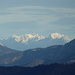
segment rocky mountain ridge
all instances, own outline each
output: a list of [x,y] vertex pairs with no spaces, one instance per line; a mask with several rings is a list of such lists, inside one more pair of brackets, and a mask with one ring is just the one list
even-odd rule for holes
[[41,35],[35,34],[36,33],[32,34],[25,34],[21,36],[18,36],[14,34],[14,35],[8,38],[0,40],[0,44],[1,43],[6,46],[10,48],[23,51],[24,50],[36,48],[40,48],[39,47],[43,48],[54,45],[62,45],[70,41],[69,37],[62,34],[56,33],[51,34],[49,37],[45,37]]

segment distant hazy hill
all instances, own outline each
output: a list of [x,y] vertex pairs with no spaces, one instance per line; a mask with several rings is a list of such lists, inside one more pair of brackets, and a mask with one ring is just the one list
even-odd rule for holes
[[32,66],[30,67],[36,66],[40,64],[46,64],[57,63],[55,62],[60,63],[71,63],[75,62],[75,39],[73,40],[68,43],[64,45],[60,45],[50,46],[46,48],[37,48],[24,51],[15,53],[11,53],[1,56],[0,57],[0,65],[15,66],[13,65],[22,66]]
[[20,36],[14,35],[5,39],[1,40],[0,39],[0,43],[1,43],[10,48],[23,51],[24,50],[36,48],[43,48],[54,45],[62,45],[70,41],[70,40],[67,36],[59,34],[60,33],[55,33],[51,34],[49,37],[40,36],[40,35],[33,33],[35,34],[27,34]]
[[11,49],[0,43],[0,56],[3,55],[13,53],[18,52],[18,51]]

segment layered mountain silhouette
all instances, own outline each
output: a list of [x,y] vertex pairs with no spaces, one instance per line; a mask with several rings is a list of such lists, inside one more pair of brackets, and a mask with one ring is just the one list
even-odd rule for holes
[[44,36],[33,33],[34,34],[25,34],[21,36],[14,35],[5,39],[0,40],[0,44],[1,43],[10,48],[23,51],[24,50],[36,48],[41,48],[39,47],[43,48],[54,45],[63,45],[71,40],[66,36],[58,33],[53,33],[48,37],[44,37]]
[[0,56],[7,54],[18,52],[19,51],[11,49],[0,43]]
[[64,45],[58,45],[50,46],[46,48],[39,48],[31,49],[24,51],[20,51],[19,53],[19,51],[15,53],[11,53],[3,55],[0,56],[0,65],[7,66],[24,66],[33,67],[41,64],[45,64],[58,63],[71,63],[75,62],[75,39],[73,40],[68,43]]

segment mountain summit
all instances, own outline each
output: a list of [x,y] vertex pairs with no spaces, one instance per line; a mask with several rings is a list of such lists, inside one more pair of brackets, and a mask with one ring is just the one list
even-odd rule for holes
[[29,41],[30,40],[34,39],[34,41],[38,41],[44,39],[46,37],[42,36],[37,35],[39,34],[32,33],[34,34],[25,34],[21,36],[18,36],[14,34],[14,35],[11,37],[15,39],[15,41],[19,42],[22,41],[20,42],[25,43]]
[[70,38],[69,37],[62,34],[57,33],[53,33],[49,36],[53,39],[61,39],[65,41],[65,42],[69,42],[70,40]]
[[62,34],[56,33],[52,33],[49,37],[45,37],[41,35],[33,33],[34,34],[26,34],[19,36],[18,36],[15,34],[10,37],[9,37],[6,39],[0,40],[0,44],[1,43],[10,48],[18,50],[24,50],[28,49],[37,48],[41,47],[44,48],[48,46],[57,45],[62,45],[70,41],[70,39],[68,38],[69,37]]

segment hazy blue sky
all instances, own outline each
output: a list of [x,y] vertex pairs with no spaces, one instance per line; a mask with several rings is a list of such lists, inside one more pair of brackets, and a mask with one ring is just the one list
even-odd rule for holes
[[9,36],[15,34],[19,35],[24,34],[35,33],[46,36],[51,35],[49,34],[57,32],[61,34],[68,35],[71,39],[75,38],[75,0],[1,0],[0,3],[0,38],[4,37],[5,36]]

